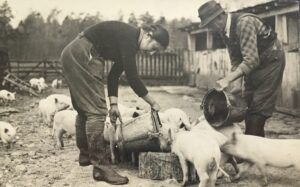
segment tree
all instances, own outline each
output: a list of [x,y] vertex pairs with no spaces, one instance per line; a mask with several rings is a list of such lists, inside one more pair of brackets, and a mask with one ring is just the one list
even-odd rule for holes
[[160,25],[165,26],[167,25],[167,21],[164,16],[161,16],[155,23]]
[[170,43],[169,45],[171,49],[178,49],[187,48],[187,33],[185,32],[180,31],[179,28],[190,24],[191,22],[191,20],[183,18],[179,19],[181,20],[175,19],[171,20],[168,24],[167,26],[170,34]]
[[151,15],[150,15],[148,11],[147,12],[141,15],[140,14],[141,26],[150,25],[154,23],[154,17]]
[[132,13],[134,12],[130,13],[128,20],[128,24],[132,25],[136,27],[138,26],[138,20],[136,18],[134,13]]
[[12,35],[13,37],[13,30],[10,24],[10,22],[13,17],[11,9],[9,6],[7,1],[3,1],[5,2],[0,6],[0,48],[7,48],[7,44],[9,37],[10,39]]

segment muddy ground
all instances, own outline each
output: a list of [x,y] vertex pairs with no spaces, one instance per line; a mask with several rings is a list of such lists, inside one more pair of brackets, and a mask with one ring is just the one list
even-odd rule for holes
[[[19,113],[14,113],[7,116],[0,116],[0,121],[8,121],[18,128],[17,135],[19,139],[12,149],[7,150],[0,143],[0,186],[9,187],[37,186],[38,187],[53,186],[57,187],[64,186],[75,186],[73,187],[88,186],[92,187],[101,186],[112,186],[102,182],[94,182],[91,175],[92,167],[79,167],[77,162],[78,152],[75,143],[74,137],[70,138],[65,138],[65,148],[62,150],[54,149],[53,145],[54,141],[50,135],[51,129],[41,123],[37,111],[37,102],[42,98],[52,93],[62,93],[69,94],[67,89],[60,89],[56,90],[50,90],[38,97],[31,97],[26,94],[18,95],[17,102],[10,106],[19,110]],[[204,92],[195,88],[185,87],[149,87],[149,91],[160,103],[163,110],[172,107],[177,107],[182,109],[194,119],[200,114],[200,103]],[[300,119],[287,115],[276,113],[268,122],[266,126],[266,136],[273,138],[296,138],[300,139]],[[292,168],[286,169],[268,168],[269,182],[269,187],[295,187],[300,186],[300,172]],[[114,166],[122,175],[128,176],[130,180],[129,184],[123,186],[135,187],[180,186],[172,180],[158,181],[138,178],[138,169],[132,165],[128,164]],[[253,187],[260,186],[261,177],[257,170],[253,169],[244,176],[239,182],[230,183],[220,179],[218,187]],[[119,90],[119,95],[120,102],[128,106],[138,106],[145,109],[149,109],[147,105],[133,93],[131,89],[127,87],[121,87]],[[226,166],[226,170],[232,173],[232,166]],[[194,184],[193,187],[198,185]]]

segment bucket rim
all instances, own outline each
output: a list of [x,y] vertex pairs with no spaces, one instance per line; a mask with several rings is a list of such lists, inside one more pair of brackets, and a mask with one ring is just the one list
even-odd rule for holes
[[[201,109],[203,110],[203,113],[206,120],[211,126],[216,127],[220,127],[224,125],[228,120],[230,116],[231,111],[230,109],[232,105],[231,105],[228,97],[226,93],[226,91],[222,90],[218,90],[214,88],[211,89],[207,91],[207,92],[204,96],[201,103],[200,108]],[[207,99],[207,97],[213,92],[218,92],[223,94],[225,98],[226,102],[226,106],[228,109],[228,111],[225,119],[222,121],[218,123],[217,122],[213,123],[209,120],[207,120],[207,115],[205,111],[204,110],[204,103]],[[219,125],[216,125],[217,124]]]

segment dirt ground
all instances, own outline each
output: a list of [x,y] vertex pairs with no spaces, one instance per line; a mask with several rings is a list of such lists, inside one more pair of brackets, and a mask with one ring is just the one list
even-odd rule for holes
[[[30,187],[35,186],[39,187],[52,186],[58,187],[63,186],[70,186],[78,187],[83,186],[98,187],[112,186],[102,182],[95,182],[91,175],[92,167],[79,167],[77,162],[78,156],[78,151],[76,147],[74,137],[64,140],[66,147],[62,150],[54,149],[53,145],[54,141],[51,136],[51,128],[41,124],[37,111],[37,102],[42,98],[52,93],[62,93],[69,94],[67,89],[60,89],[56,90],[49,90],[39,97],[31,97],[26,94],[17,95],[17,102],[10,106],[19,110],[19,113],[10,114],[9,116],[1,116],[1,121],[8,121],[18,128],[17,136],[19,138],[14,147],[8,150],[0,143],[0,187],[21,187],[26,186]],[[162,111],[171,107],[177,107],[183,109],[194,120],[200,113],[200,103],[204,92],[195,88],[185,87],[176,87],[148,87],[151,93],[161,105]],[[266,127],[266,136],[273,138],[296,138],[300,139],[300,119],[290,116],[277,113],[268,121]],[[112,166],[122,174],[129,177],[130,183],[123,186],[134,187],[143,187],[178,186],[180,185],[172,180],[160,181],[138,178],[138,168],[131,165],[123,165]],[[268,168],[269,182],[269,187],[295,187],[300,186],[300,172],[292,168],[286,169]],[[248,172],[239,182],[231,183],[220,180],[219,187],[253,187],[260,186],[261,177],[255,169]],[[127,87],[121,87],[119,90],[119,98],[121,103],[130,106],[137,106],[149,110],[149,107]],[[230,174],[232,170],[230,165],[225,168]],[[195,183],[192,187],[198,186]]]

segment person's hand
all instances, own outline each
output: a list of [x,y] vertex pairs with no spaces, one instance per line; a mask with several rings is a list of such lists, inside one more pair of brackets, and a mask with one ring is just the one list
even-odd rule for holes
[[215,88],[216,90],[221,91],[228,87],[230,83],[230,82],[226,77],[224,78],[219,80],[215,83],[217,84]]
[[160,105],[159,104],[155,102],[156,103],[151,104],[151,109],[153,109],[155,111],[159,111],[160,109]]
[[109,112],[109,116],[111,121],[111,123],[115,124],[118,118],[119,118],[119,119],[121,123],[123,122],[122,119],[119,109],[117,105],[111,105]]

